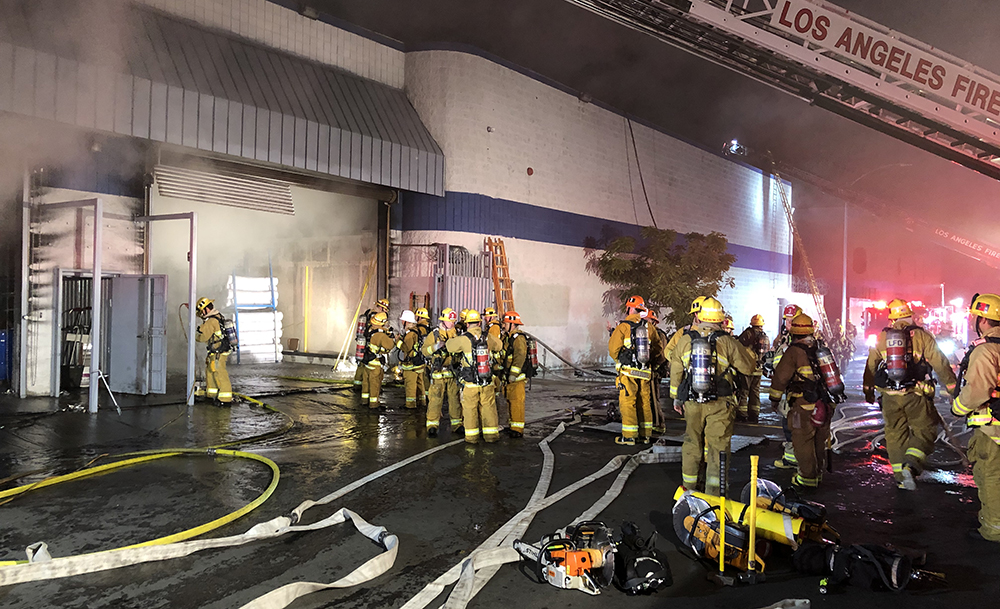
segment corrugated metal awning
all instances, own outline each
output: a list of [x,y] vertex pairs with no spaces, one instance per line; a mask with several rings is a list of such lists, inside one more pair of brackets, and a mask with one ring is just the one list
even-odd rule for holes
[[92,6],[73,0],[0,0],[0,110],[202,150],[427,194],[444,195],[444,155],[402,91],[324,65],[206,29],[147,8],[128,5],[114,13],[114,22],[102,23],[83,14]]

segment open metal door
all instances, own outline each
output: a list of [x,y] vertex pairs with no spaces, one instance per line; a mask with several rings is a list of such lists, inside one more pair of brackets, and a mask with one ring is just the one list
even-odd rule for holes
[[107,375],[111,392],[144,395],[151,393],[165,393],[165,376],[166,276],[117,276],[112,279],[110,331],[110,363]]

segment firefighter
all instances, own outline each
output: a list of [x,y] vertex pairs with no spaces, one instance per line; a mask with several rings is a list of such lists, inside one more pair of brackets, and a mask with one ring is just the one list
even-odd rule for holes
[[403,324],[403,336],[398,340],[396,345],[400,355],[400,366],[402,370],[405,398],[405,408],[414,409],[423,404],[425,399],[424,376],[425,365],[423,356],[420,352],[420,347],[429,330],[426,325],[419,324],[413,312],[406,309],[400,316],[400,320]]
[[[487,307],[482,314],[482,319],[487,332],[499,340],[506,347],[507,343],[507,339],[503,331],[503,325],[495,308],[491,307]],[[498,396],[503,393],[504,377],[504,364],[506,360],[506,353],[501,353],[494,363],[494,389]]]
[[[371,330],[371,320],[375,313],[382,312],[388,316],[389,306],[389,301],[386,299],[379,299],[372,308],[367,309],[361,316],[359,320],[359,324],[362,329],[360,338],[365,340]],[[354,381],[354,387],[361,391],[362,379],[364,372],[364,367],[360,361],[356,361],[357,366]]]
[[[426,337],[430,332],[429,324],[430,316],[427,308],[421,307],[414,311],[415,318],[417,319],[418,330],[423,337]],[[421,375],[423,390],[423,401],[426,405],[429,401],[430,375],[429,370],[426,364],[426,358],[424,358],[425,364]],[[424,343],[422,338],[418,348]]]
[[[803,309],[796,304],[789,304],[784,307],[782,314],[782,325],[772,344],[772,350],[765,355],[764,374],[771,377],[791,339],[790,330],[791,320],[798,315],[803,313]],[[785,439],[783,443],[783,456],[774,462],[774,466],[783,469],[797,469],[798,465],[796,459],[792,439],[791,431],[788,425],[787,416],[789,408],[787,399],[784,395],[774,408],[781,419],[783,435]]]
[[672,361],[672,354],[681,336],[683,336],[684,332],[690,329],[694,323],[698,323],[698,315],[700,311],[702,302],[706,299],[705,295],[694,298],[688,312],[693,316],[692,324],[687,325],[675,331],[673,335],[664,347],[664,357],[669,367],[669,361]]
[[727,314],[723,322],[722,326],[723,330],[732,336],[735,331],[735,327],[733,319],[731,315]]
[[533,376],[534,370],[529,359],[527,335],[522,331],[523,322],[517,311],[509,311],[504,314],[503,320],[505,327],[505,343],[504,347],[505,359],[502,377],[505,383],[504,394],[508,404],[510,421],[508,433],[512,438],[522,438],[525,422],[525,403],[526,399],[525,388],[527,379],[529,375]]
[[200,298],[196,304],[196,313],[203,321],[197,329],[196,342],[206,343],[207,348],[206,363],[206,386],[205,395],[220,404],[231,404],[233,397],[231,384],[226,366],[231,347],[223,327],[224,319],[220,312],[215,309],[213,300],[206,298]]
[[491,357],[495,358],[503,347],[499,339],[482,330],[480,314],[474,309],[469,309],[466,316],[466,331],[447,341],[446,350],[460,361],[459,375],[462,386],[462,415],[465,428],[465,442],[474,444],[479,441],[480,432],[487,443],[498,442],[500,430],[496,405],[496,396],[493,384],[493,369]]
[[441,312],[438,328],[430,332],[424,340],[421,351],[426,359],[431,375],[426,422],[428,436],[433,438],[438,435],[439,422],[445,399],[447,398],[452,433],[458,433],[462,428],[462,411],[457,384],[454,377],[452,358],[445,348],[446,342],[456,336],[455,325],[459,316],[452,308],[446,308]]
[[[653,431],[657,433],[663,433],[665,430],[665,414],[663,410],[660,395],[661,380],[669,374],[668,368],[669,364],[664,356],[661,362],[656,368],[652,370],[651,387],[652,412],[654,419]],[[651,309],[646,312],[645,318],[650,323],[649,334],[656,334],[661,345],[667,344],[667,338],[665,333],[658,325],[659,321],[654,311]]]
[[640,316],[646,310],[644,299],[640,296],[633,295],[626,302],[626,317],[612,332],[608,345],[609,354],[616,363],[619,404],[622,420],[622,435],[616,439],[616,444],[634,446],[637,437],[644,443],[651,442],[653,424],[651,388],[652,371],[663,362],[663,348],[656,332],[650,332],[650,324]]
[[927,456],[934,450],[940,416],[934,407],[935,384],[930,375],[931,369],[950,394],[954,391],[956,380],[947,358],[940,350],[933,336],[922,328],[914,324],[912,308],[905,300],[895,299],[889,303],[890,326],[879,333],[875,346],[870,349],[863,381],[865,398],[868,403],[875,403],[875,388],[879,390],[884,423],[886,448],[898,487],[908,490],[916,490],[915,478],[922,472]]
[[798,472],[792,477],[792,484],[797,487],[814,488],[819,485],[825,465],[827,444],[830,434],[830,423],[833,411],[833,402],[828,397],[816,361],[817,340],[814,335],[815,325],[811,316],[801,313],[790,320],[789,327],[790,340],[780,361],[775,368],[769,393],[769,399],[776,409],[779,401],[785,396],[789,409],[787,417]]
[[757,423],[759,419],[760,403],[760,388],[764,355],[769,349],[771,343],[763,329],[765,322],[763,316],[756,313],[751,319],[750,325],[739,336],[738,340],[755,354],[757,359],[757,367],[753,375],[739,377],[737,418],[753,423]]
[[968,458],[973,464],[973,472],[981,506],[978,516],[980,527],[969,532],[971,536],[1000,543],[1000,405],[998,381],[1000,376],[1000,297],[996,294],[978,294],[973,300],[970,315],[978,338],[970,346],[960,367],[961,389],[951,407],[952,415],[966,417],[967,425],[975,429],[968,445]]
[[395,345],[387,328],[388,320],[387,314],[379,310],[370,318],[370,329],[367,335],[365,354],[362,361],[364,370],[362,376],[361,403],[367,402],[372,409],[378,408],[384,372],[383,368],[387,361],[388,355]]
[[702,462],[707,461],[704,492],[714,495],[720,494],[719,457],[721,451],[729,452],[736,407],[734,396],[734,371],[749,375],[756,369],[756,362],[752,353],[721,328],[725,315],[722,305],[717,299],[710,297],[702,301],[697,322],[681,336],[671,356],[670,394],[675,410],[685,418],[686,428],[682,450],[682,469],[683,487],[693,489],[697,486]]
[[458,334],[462,334],[465,333],[468,327],[467,324],[467,317],[470,309],[463,309],[459,312],[458,320],[455,325],[455,329]]

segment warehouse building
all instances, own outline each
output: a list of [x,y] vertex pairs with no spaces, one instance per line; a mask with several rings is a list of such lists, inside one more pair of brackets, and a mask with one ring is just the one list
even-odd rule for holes
[[[636,234],[640,226],[727,234],[736,262],[731,272],[736,287],[721,294],[740,326],[759,311],[775,329],[780,299],[790,296],[791,241],[775,180],[758,170],[675,138],[555,83],[472,49],[448,46],[414,49],[345,24],[298,14],[291,3],[260,0],[150,0],[85,11],[69,0],[16,1],[17,17],[0,26],[0,118],[4,126],[2,195],[5,217],[23,220],[4,227],[4,244],[12,253],[2,275],[18,295],[8,303],[4,332],[17,349],[8,362],[9,375],[21,395],[56,395],[62,387],[87,383],[95,243],[103,255],[100,367],[115,392],[165,392],[167,373],[186,371],[191,274],[198,296],[210,296],[241,325],[241,361],[278,361],[287,350],[335,354],[346,348],[357,309],[388,293],[395,317],[405,307],[485,306],[494,298],[487,238],[503,239],[513,283],[514,303],[531,330],[562,355],[583,365],[605,362],[606,327],[616,316],[604,306],[605,286],[585,270],[587,241],[608,234]],[[100,197],[105,212],[96,232],[91,200]]]

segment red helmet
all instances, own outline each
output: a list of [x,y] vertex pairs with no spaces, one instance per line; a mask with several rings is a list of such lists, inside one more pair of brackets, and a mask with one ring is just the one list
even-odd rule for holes
[[783,310],[783,319],[791,319],[804,311],[798,305],[792,304],[788,304]]

